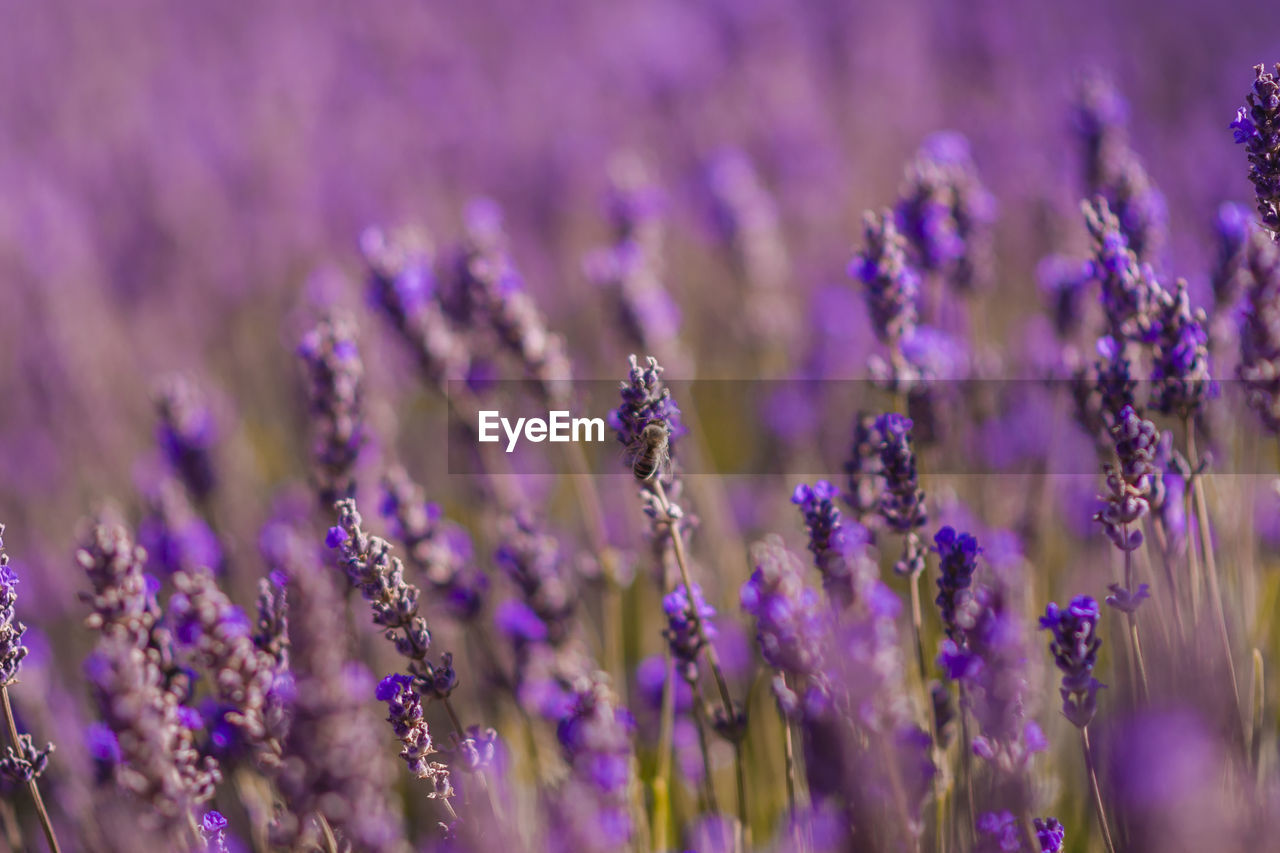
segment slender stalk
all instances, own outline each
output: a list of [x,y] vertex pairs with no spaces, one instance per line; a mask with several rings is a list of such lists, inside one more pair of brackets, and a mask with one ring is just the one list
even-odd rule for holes
[[976,829],[975,825],[976,813],[973,787],[972,756],[969,733],[964,687],[962,683],[959,688],[960,696],[958,711],[961,727],[961,741],[960,748],[962,773],[967,803],[967,819],[965,823],[966,831],[962,837],[967,841],[967,849],[972,849],[976,843]]
[[322,813],[316,811],[316,820],[320,825],[320,835],[324,835],[324,845],[325,853],[338,853],[338,838],[333,833],[333,827],[329,826],[329,822]]
[[1214,553],[1206,498],[1197,455],[1194,424],[1188,419],[1183,422],[1186,428],[1188,464],[1191,468],[1191,481],[1200,535],[1200,543],[1204,551],[1210,595],[1213,600],[1218,629],[1231,680],[1235,702],[1239,713],[1240,694],[1224,607]]
[[1116,849],[1111,836],[1099,785],[1089,738],[1088,727],[1084,726],[1081,730],[1083,754],[1090,783],[1096,813],[1108,853],[1116,853]]
[[704,796],[708,810],[714,813],[719,812],[712,772],[709,744],[707,738],[706,730],[711,723],[700,691],[695,683],[694,688],[694,702],[698,717],[697,729],[704,774]]
[[1251,767],[1256,778],[1260,778],[1261,744],[1264,730],[1265,702],[1264,662],[1261,652],[1258,648],[1254,648],[1252,654],[1253,674],[1252,674],[1250,703],[1251,709],[1250,744],[1249,754]]
[[743,741],[739,739],[733,742],[734,754],[739,830],[739,849],[749,849],[751,845],[751,833],[747,815],[747,802],[745,774],[743,755]]
[[[693,587],[682,537],[679,533],[677,519],[672,517],[671,506],[660,481],[656,478],[646,484],[657,499],[669,526],[674,555],[681,574],[681,581],[685,588],[685,592],[690,602],[695,601]],[[720,665],[718,655],[706,634],[702,622],[698,620],[698,630],[703,643],[703,653],[712,672],[727,719],[733,719],[733,705],[727,682]]]
[[[693,586],[684,547],[683,539],[679,532],[677,519],[672,517],[671,508],[660,479],[655,477],[648,485],[657,499],[668,523],[674,554],[688,601],[695,602]],[[707,636],[701,620],[697,620],[697,629],[702,640],[702,652],[714,677],[722,704],[726,722],[733,721],[735,714],[732,698],[716,650]],[[746,788],[744,770],[741,760],[734,762],[739,798],[739,813],[745,823],[747,808],[745,796]],[[740,738],[734,737],[735,756],[740,748]]]
[[[1139,631],[1135,612],[1130,611],[1126,613],[1130,643],[1143,700],[1149,701],[1150,693],[1148,677],[1139,637]],[[1130,591],[1134,589],[1132,552],[1126,548],[1123,555],[1124,563],[1124,577],[1125,589]],[[1128,544],[1129,528],[1127,523],[1122,526],[1121,534],[1122,541]]]
[[672,757],[677,675],[674,659],[668,647],[665,657],[665,668],[666,676],[664,682],[658,748],[658,764],[653,783],[654,805],[653,818],[654,850],[666,850],[668,827],[670,820],[670,793],[672,789]]
[[[28,783],[28,789],[34,803],[37,814],[50,849],[54,853],[60,853],[60,847],[53,827],[40,793],[36,779],[32,778]],[[12,708],[7,685],[0,685],[0,697],[7,729],[16,754],[19,749],[19,736]]]

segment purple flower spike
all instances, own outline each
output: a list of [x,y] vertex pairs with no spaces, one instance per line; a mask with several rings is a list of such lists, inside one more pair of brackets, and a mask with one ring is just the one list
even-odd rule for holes
[[312,461],[314,479],[321,507],[327,510],[338,500],[354,496],[356,485],[354,472],[357,459],[365,440],[363,416],[363,384],[364,368],[356,347],[354,322],[350,318],[325,318],[303,337],[298,349],[307,377],[307,387],[313,435]]
[[896,227],[892,211],[886,210],[879,213],[868,212],[864,219],[865,250],[854,258],[849,267],[849,275],[863,284],[874,331],[881,342],[894,348],[915,329],[917,318],[916,300],[919,288],[919,275],[906,263],[906,241]]
[[813,555],[815,564],[823,578],[823,586],[831,600],[842,607],[848,607],[853,602],[854,592],[852,572],[857,556],[853,551],[866,542],[866,531],[855,523],[847,531],[841,519],[841,513],[834,503],[838,493],[836,488],[827,481],[818,481],[812,486],[801,484],[794,490],[791,500],[802,512],[805,526],[809,533],[809,550]]
[[224,853],[228,850],[225,839],[225,831],[228,825],[226,818],[219,812],[215,810],[207,811],[201,821],[200,828],[205,844],[206,853]]
[[1274,74],[1268,72],[1263,64],[1254,65],[1255,82],[1247,98],[1247,105],[1238,110],[1234,121],[1230,124],[1235,142],[1244,145],[1250,165],[1250,180],[1254,184],[1258,211],[1262,224],[1280,240],[1280,79],[1280,62]]
[[939,592],[935,602],[939,607],[945,632],[954,642],[959,640],[960,628],[957,622],[958,612],[970,598],[970,589],[977,566],[977,557],[982,551],[974,537],[966,533],[959,533],[953,528],[948,526],[942,528],[935,536],[935,551],[940,555],[940,573],[937,583]]
[[1076,596],[1067,608],[1061,610],[1056,603],[1050,603],[1039,621],[1041,629],[1052,631],[1050,650],[1062,675],[1063,714],[1077,727],[1084,729],[1096,714],[1096,695],[1099,688],[1106,687],[1092,676],[1101,642],[1096,633],[1100,612],[1096,601],[1088,596]]
[[690,594],[682,585],[664,597],[663,606],[667,619],[667,627],[663,632],[683,677],[692,684],[697,678],[697,657],[705,643],[717,636],[711,620],[717,612],[706,602],[698,585],[693,583]]
[[1040,847],[1040,853],[1059,853],[1063,850],[1065,839],[1065,830],[1061,823],[1055,818],[1034,818],[1034,824],[1037,840]]
[[413,685],[414,679],[409,676],[397,673],[386,676],[378,685],[375,692],[376,699],[387,703],[389,715],[387,719],[403,747],[400,754],[413,776],[430,781],[430,788],[426,796],[430,798],[447,798],[453,795],[448,769],[441,763],[427,761],[428,757],[436,752],[423,713],[421,700]]

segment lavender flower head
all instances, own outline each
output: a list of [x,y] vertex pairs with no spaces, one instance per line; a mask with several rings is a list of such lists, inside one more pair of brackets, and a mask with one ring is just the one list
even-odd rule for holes
[[[522,602],[535,616],[547,634],[546,640],[555,646],[560,646],[570,637],[574,628],[578,601],[569,564],[562,554],[558,539],[539,527],[531,517],[525,514],[519,514],[503,522],[502,541],[494,555],[494,562],[518,588]],[[515,613],[508,608],[507,617]]]
[[1041,291],[1048,303],[1055,332],[1060,340],[1067,341],[1080,330],[1084,320],[1083,304],[1086,286],[1091,278],[1091,266],[1089,262],[1057,254],[1043,257],[1036,268],[1036,277]]
[[28,653],[28,648],[22,643],[26,629],[25,625],[16,619],[15,608],[17,597],[16,587],[18,582],[17,573],[10,567],[8,555],[4,551],[3,537],[5,529],[4,525],[0,523],[0,685],[7,687],[15,682],[21,663]]
[[315,480],[321,505],[327,508],[338,500],[354,496],[356,487],[354,469],[361,448],[365,441],[363,417],[363,383],[364,367],[356,344],[354,323],[347,318],[335,317],[322,320],[302,338],[298,351],[307,374],[309,407],[314,432],[313,459]]
[[419,690],[446,697],[456,685],[449,654],[444,655],[440,667],[433,666],[427,659],[431,636],[425,619],[418,614],[420,590],[405,580],[403,562],[391,554],[391,545],[381,538],[367,534],[362,528],[362,519],[353,499],[337,502],[338,525],[329,529],[325,541],[329,547],[337,550],[349,583],[371,606],[374,624],[384,629],[386,638],[393,642],[398,652],[409,660],[409,673],[419,679]]
[[626,846],[633,832],[627,793],[633,779],[632,741],[635,733],[635,722],[630,712],[619,704],[599,674],[582,674],[572,689],[570,705],[557,726],[557,737],[571,773],[570,791],[579,792],[585,800],[575,799],[569,803],[577,814],[564,815],[571,834],[585,820],[589,822],[578,850],[615,850]]
[[943,273],[959,292],[970,292],[983,286],[991,276],[991,251],[989,229],[995,217],[995,200],[979,180],[967,139],[955,132],[940,132],[928,137],[907,169],[904,188],[895,210],[896,225],[909,242],[921,270]]
[[1032,800],[1025,776],[1031,757],[1049,746],[1042,731],[1027,712],[1028,685],[1026,667],[1026,650],[1020,615],[1011,605],[1005,582],[998,577],[993,581],[977,586],[960,614],[957,634],[943,641],[939,662],[949,678],[962,684],[963,710],[970,714],[978,730],[968,745],[976,755],[992,766],[1000,783],[1002,801],[1011,805],[1017,799],[1021,806],[1030,806]]
[[1214,302],[1214,314],[1229,310],[1235,305],[1247,284],[1246,252],[1251,230],[1248,213],[1240,204],[1225,202],[1218,207],[1213,226],[1216,245],[1216,254],[1210,278]]
[[831,601],[841,607],[849,607],[855,596],[854,570],[860,557],[857,551],[868,542],[865,529],[855,523],[847,529],[834,502],[839,492],[829,481],[819,480],[812,486],[800,483],[794,491],[790,501],[800,508],[809,537],[808,547],[823,578],[823,587]]
[[1082,204],[1087,227],[1094,241],[1094,251],[1090,273],[1101,283],[1101,299],[1111,335],[1118,340],[1146,340],[1156,322],[1155,314],[1162,296],[1161,288],[1149,266],[1140,263],[1138,255],[1132,250],[1117,218],[1104,198],[1100,196]]
[[268,724],[269,702],[276,679],[278,662],[270,653],[259,649],[251,634],[252,628],[247,615],[227,598],[208,572],[198,570],[174,575],[175,592],[169,601],[169,615],[177,641],[190,659],[212,676],[215,697],[228,708],[224,718],[234,729],[259,764],[269,768],[278,765],[283,732]]
[[677,439],[686,432],[681,422],[681,412],[662,379],[663,369],[654,357],[647,357],[645,367],[641,368],[637,356],[630,355],[628,379],[620,384],[622,404],[610,412],[607,419],[611,428],[615,430],[619,442],[627,449],[634,446],[644,428],[651,423],[663,423],[668,432],[669,453],[674,456]]
[[700,586],[693,584],[690,592],[680,585],[663,598],[663,608],[668,623],[662,634],[667,640],[680,673],[685,680],[693,684],[697,679],[697,658],[703,647],[717,635],[711,620],[717,612],[705,601]]
[[755,569],[740,591],[741,610],[755,618],[757,644],[766,663],[786,676],[805,680],[816,671],[820,660],[822,630],[818,594],[804,584],[804,566],[801,560],[786,548],[779,536],[771,535],[751,546],[751,559]]
[[1105,686],[1094,677],[1093,672],[1101,642],[1096,633],[1100,613],[1097,602],[1089,596],[1076,596],[1066,609],[1060,609],[1056,603],[1050,603],[1039,621],[1040,629],[1051,631],[1052,637],[1049,648],[1062,675],[1061,695],[1063,702],[1063,713],[1071,723],[1082,729],[1093,719],[1097,708],[1096,696],[1099,689]]
[[1240,362],[1237,368],[1237,374],[1244,388],[1248,405],[1259,415],[1266,429],[1274,433],[1280,432],[1280,246],[1256,232],[1250,239],[1246,252],[1246,260],[1250,282],[1240,329]]
[[1083,81],[1074,110],[1075,125],[1084,145],[1087,193],[1101,195],[1116,214],[1118,224],[1127,242],[1138,258],[1146,260],[1151,258],[1164,240],[1168,218],[1167,204],[1163,195],[1155,187],[1137,155],[1129,146],[1127,129],[1128,105],[1109,80],[1098,74],[1092,74]]
[[498,346],[509,353],[523,368],[527,376],[537,384],[544,399],[557,406],[565,404],[571,370],[563,339],[549,331],[545,318],[538,309],[509,253],[500,208],[489,199],[476,199],[467,209],[467,233],[460,255],[460,291],[469,305],[474,307],[496,339]]
[[1178,279],[1173,296],[1166,296],[1160,309],[1158,331],[1153,346],[1153,406],[1159,412],[1172,415],[1185,421],[1199,413],[1207,399],[1217,395],[1217,387],[1211,378],[1206,314],[1203,309],[1191,309],[1186,280]]
[[847,476],[844,500],[852,512],[854,520],[865,526],[875,521],[883,485],[879,455],[879,448],[882,442],[875,428],[876,416],[860,411],[855,417],[853,433],[849,457],[842,468]]
[[1244,144],[1250,165],[1250,180],[1254,185],[1258,210],[1263,227],[1272,232],[1274,239],[1280,240],[1280,80],[1280,62],[1274,74],[1267,72],[1263,64],[1254,65],[1256,81],[1247,97],[1246,106],[1239,108],[1231,126],[1236,144]]
[[200,828],[206,847],[206,853],[225,853],[228,849],[226,844],[225,833],[228,823],[225,817],[219,812],[215,810],[209,810],[201,819]]
[[1040,853],[1059,853],[1063,850],[1065,839],[1065,830],[1061,823],[1055,818],[1034,818],[1034,825],[1037,841],[1040,847]]
[[958,533],[953,527],[945,526],[935,536],[935,550],[940,556],[939,575],[937,582],[939,592],[935,602],[939,608],[944,631],[953,642],[961,642],[961,628],[958,621],[959,611],[971,597],[971,589],[974,574],[977,568],[977,557],[982,551],[974,537],[967,533]]
[[369,228],[361,235],[360,246],[368,269],[370,298],[414,352],[420,370],[428,382],[440,388],[450,379],[461,379],[467,375],[471,360],[470,344],[450,324],[439,303],[432,256],[428,242],[423,236],[410,233],[389,235],[376,228]]
[[912,575],[924,570],[924,559],[916,531],[927,523],[928,518],[925,503],[925,494],[920,486],[915,454],[911,443],[912,419],[897,413],[888,413],[877,418],[875,427],[882,440],[879,450],[881,469],[885,484],[880,500],[880,514],[888,528],[904,537],[903,551],[893,570],[900,575]]
[[198,501],[206,501],[216,485],[211,450],[216,437],[214,421],[208,404],[196,386],[181,376],[173,376],[161,381],[155,393],[155,404],[159,422],[157,429],[156,440],[168,465],[175,471],[194,499]]
[[422,703],[410,676],[398,674],[387,675],[378,685],[376,691],[376,699],[387,703],[389,715],[387,719],[403,747],[400,754],[415,777],[429,781],[432,789],[425,795],[429,798],[450,798],[453,793],[447,767],[441,763],[428,761],[428,757],[436,752],[423,713]]
[[864,237],[866,248],[854,258],[849,267],[849,275],[863,284],[874,331],[881,342],[895,349],[904,338],[909,337],[917,322],[918,275],[906,262],[906,241],[896,226],[892,211],[887,210],[877,213],[868,212],[864,218]]
[[197,513],[181,484],[173,478],[166,477],[144,492],[146,510],[138,528],[139,543],[145,548],[149,556],[149,566],[165,575],[171,575],[179,571],[200,568],[222,571],[224,563],[221,545],[215,533],[206,520]]
[[1159,474],[1154,462],[1161,436],[1154,423],[1139,416],[1132,406],[1125,406],[1110,429],[1119,466],[1104,464],[1107,489],[1104,506],[1094,516],[1117,547],[1123,551],[1134,551],[1143,541],[1141,531],[1130,528],[1150,510],[1153,479]]
[[426,501],[421,487],[411,480],[403,468],[395,467],[383,477],[380,514],[389,521],[393,533],[405,547],[406,559],[415,570],[425,576],[435,590],[445,598],[450,610],[459,620],[466,622],[476,618],[482,610],[489,584],[487,576],[474,566],[472,545],[469,535],[461,526],[442,520],[440,506]]

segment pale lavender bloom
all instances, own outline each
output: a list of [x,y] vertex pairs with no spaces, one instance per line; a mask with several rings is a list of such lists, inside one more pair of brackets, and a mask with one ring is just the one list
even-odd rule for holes
[[356,489],[355,464],[366,438],[363,417],[363,387],[364,367],[356,344],[354,323],[349,318],[331,317],[321,321],[303,337],[297,350],[307,374],[307,391],[314,438],[312,452],[313,472],[320,505],[327,509],[337,500],[353,497]]
[[273,655],[260,649],[251,636],[251,626],[247,615],[227,598],[209,573],[197,570],[174,575],[175,592],[169,599],[168,616],[183,655],[210,676],[215,697],[229,709],[222,718],[232,726],[257,763],[266,768],[279,766],[281,733],[279,719],[268,720],[270,696],[278,674],[278,661]]
[[1280,248],[1260,232],[1255,232],[1246,248],[1246,264],[1250,280],[1240,328],[1240,361],[1236,374],[1244,386],[1247,403],[1258,414],[1267,430],[1273,433],[1280,432]]
[[469,534],[460,526],[443,519],[439,506],[426,501],[421,487],[414,482],[403,468],[395,467],[384,476],[380,514],[387,519],[394,534],[404,546],[408,563],[426,578],[436,592],[444,597],[451,613],[464,623],[476,618],[483,608],[489,584],[488,577],[473,563],[473,549]]
[[425,237],[407,232],[389,234],[377,228],[367,228],[361,236],[360,246],[368,271],[370,298],[412,351],[421,372],[428,383],[443,392],[448,380],[464,378],[469,372],[472,357],[467,337],[453,327],[440,306],[431,252]]
[[369,700],[368,685],[358,694],[348,678],[347,630],[342,618],[342,599],[323,563],[322,553],[288,525],[276,524],[263,537],[278,571],[285,574],[290,604],[289,633],[292,669],[296,680],[292,722],[283,744],[283,760],[276,780],[287,808],[272,830],[278,844],[293,843],[315,814],[323,814],[337,833],[359,849],[385,851],[402,849],[403,825],[389,792],[394,776],[383,732]]
[[216,438],[215,424],[211,410],[201,391],[189,380],[180,376],[171,376],[159,383],[154,398],[159,421],[156,438],[164,458],[194,499],[200,502],[207,500],[216,485],[212,448]]

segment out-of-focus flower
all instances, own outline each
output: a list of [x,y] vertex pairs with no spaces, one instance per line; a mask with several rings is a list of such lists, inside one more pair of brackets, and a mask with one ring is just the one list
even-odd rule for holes
[[314,440],[312,452],[313,468],[320,505],[327,510],[337,500],[354,497],[356,485],[354,473],[355,464],[365,440],[363,417],[363,385],[364,367],[356,344],[354,323],[349,318],[331,317],[323,320],[303,337],[298,352],[307,374],[307,388]]
[[761,655],[770,666],[788,676],[803,680],[815,672],[820,659],[822,634],[818,595],[803,583],[804,567],[800,559],[786,548],[780,537],[772,535],[752,546],[751,555],[754,571],[742,588],[740,598],[742,610],[756,619],[756,636]]
[[1079,89],[1073,111],[1074,123],[1085,148],[1085,170],[1087,193],[1101,195],[1115,213],[1119,227],[1136,256],[1144,261],[1152,259],[1164,241],[1168,217],[1166,199],[1153,185],[1139,158],[1129,145],[1127,132],[1128,104],[1106,77],[1096,73],[1086,76]]
[[452,614],[465,623],[473,619],[483,610],[489,578],[474,565],[472,543],[466,531],[458,525],[442,519],[439,506],[426,501],[421,487],[411,480],[403,468],[395,467],[384,476],[380,514],[389,521],[393,534],[405,547],[406,558],[412,567],[425,576],[437,593],[443,596]]
[[850,264],[849,275],[863,284],[874,331],[881,342],[896,350],[901,340],[909,336],[917,321],[918,274],[908,265],[906,257],[906,241],[896,226],[892,211],[886,210],[879,213],[868,212],[864,218],[864,239],[866,247]]
[[268,705],[278,672],[278,660],[253,642],[248,616],[227,598],[209,572],[197,571],[181,572],[174,576],[175,592],[170,598],[168,615],[180,646],[194,663],[210,675],[217,698],[229,708],[223,719],[233,727],[258,763],[270,769],[279,762],[281,730],[272,731],[268,724]]
[[494,562],[515,585],[523,603],[541,625],[547,641],[554,646],[563,644],[574,630],[578,601],[570,565],[563,555],[557,538],[539,527],[531,516],[521,513],[504,520],[501,535],[501,543],[494,555]]
[[1108,321],[1109,333],[1118,341],[1147,339],[1157,319],[1155,313],[1161,301],[1162,291],[1150,266],[1141,263],[1137,254],[1132,250],[1116,216],[1102,196],[1082,204],[1086,224],[1094,242],[1094,254],[1091,263],[1091,276],[1101,283],[1101,302]]
[[1274,433],[1280,431],[1280,248],[1260,232],[1250,238],[1246,251],[1246,264],[1250,280],[1240,330],[1240,361],[1236,373],[1243,384],[1248,404],[1260,417],[1265,428]]
[[1159,474],[1154,462],[1161,435],[1153,423],[1139,416],[1132,406],[1124,406],[1111,429],[1114,447],[1120,467],[1108,463],[1104,465],[1107,488],[1104,506],[1095,516],[1115,545],[1123,551],[1134,551],[1143,541],[1142,533],[1133,527],[1150,509],[1153,478]]
[[190,380],[176,375],[167,378],[158,385],[154,398],[159,421],[157,429],[157,442],[166,461],[196,501],[207,500],[216,485],[212,448],[216,438],[214,419],[208,404],[201,392]]
[[916,531],[928,522],[924,491],[920,486],[916,460],[911,439],[913,420],[897,413],[888,413],[877,418],[875,427],[882,440],[879,450],[881,470],[886,485],[880,497],[880,515],[889,529],[903,536],[903,551],[894,568],[895,572],[903,576],[916,574],[924,568],[923,550],[920,545]]
[[1217,386],[1211,377],[1206,313],[1200,308],[1192,310],[1186,280],[1178,279],[1173,295],[1166,294],[1159,309],[1158,330],[1153,343],[1152,406],[1159,412],[1172,415],[1184,421],[1198,414],[1207,399],[1217,395]]
[[1246,267],[1246,250],[1251,229],[1248,213],[1241,205],[1225,201],[1218,209],[1213,225],[1216,242],[1216,254],[1210,277],[1214,301],[1214,313],[1218,314],[1230,310],[1237,302],[1248,283]]
[[955,132],[939,132],[928,137],[909,166],[895,211],[896,224],[909,243],[920,269],[929,272],[940,272],[960,293],[968,293],[983,287],[992,277],[992,255],[989,230],[995,216],[995,200],[979,179],[967,139]]

